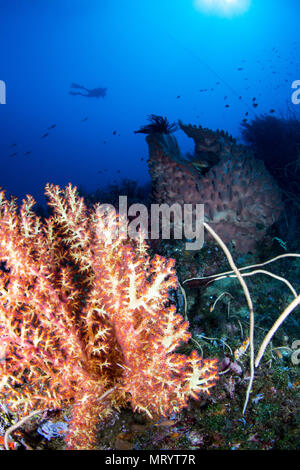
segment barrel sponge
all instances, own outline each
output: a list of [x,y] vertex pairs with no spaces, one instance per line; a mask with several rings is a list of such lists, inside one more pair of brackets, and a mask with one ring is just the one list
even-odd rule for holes
[[278,219],[282,210],[281,193],[275,181],[267,171],[263,162],[252,157],[241,158],[232,156],[221,161],[202,178],[199,187],[199,200],[204,204],[206,221],[210,224],[226,243],[232,242],[238,252],[243,253],[255,250],[255,244],[264,237],[268,228]]
[[[155,202],[171,204],[175,203],[184,204],[204,204],[205,219],[221,237],[225,243],[232,243],[238,253],[254,252],[256,243],[264,237],[268,228],[279,219],[283,207],[281,197],[281,192],[275,181],[266,169],[262,161],[254,158],[247,148],[242,146],[236,146],[234,141],[225,135],[218,133],[217,139],[213,139],[215,156],[209,159],[210,169],[204,174],[200,174],[197,170],[199,163],[186,160],[181,154],[175,136],[163,134],[148,135],[147,140],[149,147],[149,171],[152,178],[153,195]],[[195,153],[199,158],[199,137],[200,131],[196,131],[193,137],[195,141]],[[208,154],[203,152],[203,158]]]

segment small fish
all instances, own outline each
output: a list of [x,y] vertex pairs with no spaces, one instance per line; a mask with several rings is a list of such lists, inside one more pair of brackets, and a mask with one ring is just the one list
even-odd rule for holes
[[175,425],[176,423],[176,422],[170,419],[166,419],[166,420],[161,421],[157,423],[154,423],[155,426],[164,427],[171,427]]
[[181,97],[179,94],[176,98],[176,99],[180,99]]
[[245,116],[248,116],[249,114],[249,112],[247,112],[246,111]]
[[10,157],[13,157],[17,155],[16,151],[15,153],[11,154],[10,153]]
[[24,153],[25,156],[29,155],[33,152],[30,151],[28,151]]
[[113,131],[113,133],[111,134],[116,135],[117,133],[117,131]]
[[9,147],[12,148],[13,148],[17,146],[17,145],[18,144],[14,143]]
[[118,170],[115,172],[119,174],[120,172],[120,170]]
[[250,337],[246,338],[240,347],[234,351],[234,356],[236,360],[239,360],[242,355],[244,355],[248,348],[250,343]]
[[143,156],[140,160],[140,161],[144,161],[144,160]]
[[51,125],[48,129],[49,130],[54,129],[56,126],[56,124]]
[[242,96],[239,96],[239,100],[242,100]]
[[231,106],[228,104],[226,104],[225,107],[228,108]]
[[241,121],[244,123],[245,123],[249,120],[246,118],[245,118]]
[[240,71],[244,70],[243,67],[240,67],[236,70]]
[[254,103],[256,101],[256,97],[255,96],[252,100]]
[[272,114],[273,113],[275,113],[275,109],[272,108],[269,112]]
[[256,108],[258,107],[258,103],[253,103],[253,107]]
[[46,133],[40,138],[43,139],[45,138],[50,134]]
[[84,122],[88,120],[88,117],[86,117],[82,119],[81,122]]

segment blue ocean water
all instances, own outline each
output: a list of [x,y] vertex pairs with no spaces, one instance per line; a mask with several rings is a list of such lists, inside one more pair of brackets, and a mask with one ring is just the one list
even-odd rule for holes
[[[38,202],[43,202],[43,188],[47,182],[64,185],[70,182],[92,192],[108,184],[130,178],[143,184],[149,181],[147,158],[148,149],[143,135],[133,133],[146,121],[148,114],[167,116],[171,122],[180,118],[183,122],[227,130],[239,139],[241,123],[247,113],[247,120],[271,111],[277,116],[285,115],[288,109],[297,114],[300,105],[292,103],[292,84],[300,78],[299,37],[298,28],[300,5],[297,0],[216,1],[212,11],[205,8],[205,0],[127,0],[44,0],[40,2],[33,0],[0,0],[0,81],[3,96],[0,108],[0,151],[1,161],[0,186],[21,199],[26,194],[32,194]],[[194,144],[180,130],[176,136],[183,150],[190,152]]]

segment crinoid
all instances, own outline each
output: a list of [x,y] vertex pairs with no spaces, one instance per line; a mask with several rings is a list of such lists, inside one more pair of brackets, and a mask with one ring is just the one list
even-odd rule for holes
[[177,126],[176,122],[170,123],[166,117],[159,116],[152,114],[148,116],[148,120],[150,124],[143,126],[138,130],[133,132],[136,134],[138,133],[147,134],[147,135],[160,133],[161,134],[170,134],[176,131],[177,130]]

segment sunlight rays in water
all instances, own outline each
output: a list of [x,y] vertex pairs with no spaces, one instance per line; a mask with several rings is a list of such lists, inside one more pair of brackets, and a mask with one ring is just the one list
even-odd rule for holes
[[195,8],[203,12],[214,15],[229,17],[240,15],[248,11],[250,7],[251,0],[195,0]]

